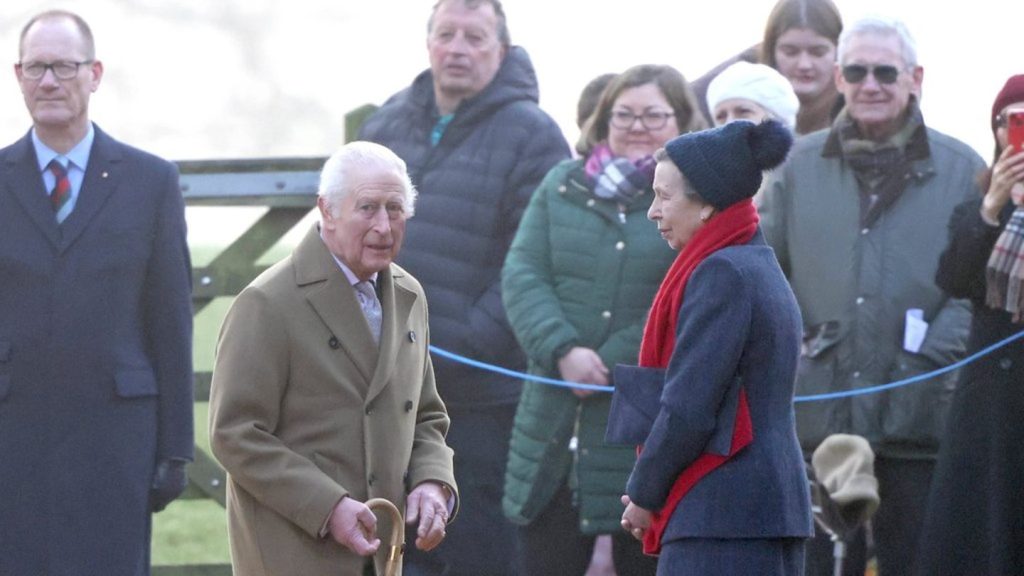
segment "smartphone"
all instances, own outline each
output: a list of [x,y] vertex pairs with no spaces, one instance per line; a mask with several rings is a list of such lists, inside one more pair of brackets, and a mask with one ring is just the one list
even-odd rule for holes
[[1008,144],[1018,152],[1024,150],[1024,109],[1016,109],[1008,112],[1007,119],[1007,126]]

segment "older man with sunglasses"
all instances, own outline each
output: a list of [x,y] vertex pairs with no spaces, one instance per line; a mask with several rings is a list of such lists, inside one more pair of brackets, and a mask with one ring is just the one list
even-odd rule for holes
[[[950,212],[960,201],[979,194],[974,178],[984,167],[982,159],[967,145],[925,126],[918,102],[924,69],[917,63],[915,43],[902,23],[873,17],[852,23],[839,39],[836,84],[847,103],[831,127],[798,140],[786,165],[769,180],[761,211],[763,229],[793,287],[803,314],[805,337],[796,392],[803,395],[847,391],[898,380],[948,365],[963,355],[971,311],[967,302],[949,299],[933,282]],[[798,436],[809,455],[827,435],[843,432],[865,436],[878,456],[875,465],[882,502],[874,521],[874,537],[881,575],[888,576],[910,573],[941,432],[955,379],[954,373],[909,387],[796,405]],[[822,537],[808,549],[808,574],[830,574],[832,545]],[[847,574],[864,574],[864,545],[855,541],[846,564]]]

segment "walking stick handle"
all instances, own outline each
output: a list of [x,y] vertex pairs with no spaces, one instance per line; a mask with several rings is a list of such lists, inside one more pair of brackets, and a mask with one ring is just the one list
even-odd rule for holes
[[375,515],[379,515],[379,511],[390,516],[391,522],[391,533],[386,542],[388,554],[384,566],[384,572],[379,576],[395,576],[399,573],[405,542],[405,530],[404,519],[395,505],[385,498],[372,498],[366,502],[366,506],[370,508]]

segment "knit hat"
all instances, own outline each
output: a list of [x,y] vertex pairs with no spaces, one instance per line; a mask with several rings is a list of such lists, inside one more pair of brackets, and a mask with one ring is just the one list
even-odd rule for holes
[[761,185],[763,171],[778,166],[784,161],[793,141],[793,136],[790,130],[777,121],[769,120],[758,124],[748,121],[735,121],[717,128],[684,134],[669,141],[665,146],[666,153],[703,200],[720,210],[742,200],[753,197]]
[[844,532],[852,529],[872,516],[879,506],[878,483],[873,471],[874,454],[868,442],[861,436],[842,434],[834,434],[827,437],[814,451],[812,457],[812,466],[819,485],[837,509],[831,511],[822,503],[828,522],[833,530]]
[[795,126],[799,102],[790,82],[775,69],[766,65],[739,61],[722,70],[708,85],[706,98],[709,110],[713,111],[718,104],[728,99],[743,99],[751,101],[764,108],[785,125],[791,129]]
[[1013,103],[1019,103],[1024,102],[1024,74],[1011,76],[1007,81],[997,96],[993,105],[991,118],[994,131],[995,125],[995,119],[1006,106]]

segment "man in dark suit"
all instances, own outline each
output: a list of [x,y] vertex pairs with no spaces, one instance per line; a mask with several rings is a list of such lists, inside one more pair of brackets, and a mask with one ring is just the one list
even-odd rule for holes
[[89,121],[88,102],[104,75],[88,25],[76,14],[51,10],[35,16],[21,31],[20,58],[14,69],[34,126],[24,138],[0,151],[0,575],[148,575],[151,511],[161,510],[185,488],[184,466],[193,456],[190,273],[183,204],[174,165],[114,140]]

